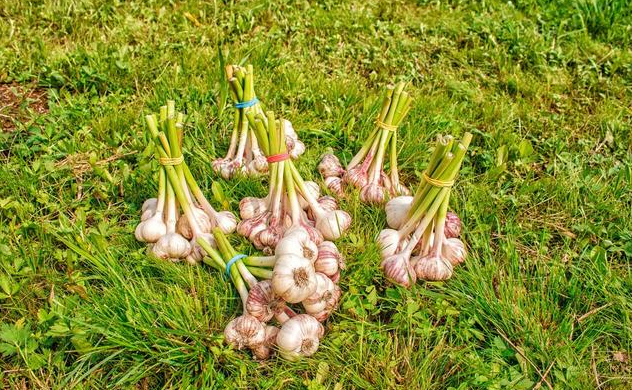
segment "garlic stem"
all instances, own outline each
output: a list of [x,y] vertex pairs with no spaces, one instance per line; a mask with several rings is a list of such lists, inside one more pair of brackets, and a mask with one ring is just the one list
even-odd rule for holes
[[248,267],[248,269],[252,275],[253,275],[262,279],[268,280],[272,279],[273,274],[273,270],[266,269],[257,267]]
[[250,256],[243,259],[244,263],[248,266],[259,267],[273,267],[276,262],[276,256]]
[[239,117],[239,111],[235,110],[234,120],[229,147],[225,158],[228,160],[233,158],[237,144],[239,125],[240,124]]
[[162,215],[165,206],[166,190],[166,178],[164,168],[160,167],[159,174],[158,197],[155,213],[153,214],[158,214]]
[[[408,243],[404,250],[407,253],[412,253],[412,251],[418,243],[425,230],[428,226],[433,220],[437,211],[441,207],[444,198],[449,192],[449,188],[443,188],[420,222],[413,234],[412,234]],[[404,236],[408,234],[406,233]]]
[[443,246],[443,242],[445,238],[444,230],[445,228],[445,221],[449,204],[450,191],[444,197],[438,212],[435,219],[435,237],[432,249],[433,254],[436,256],[441,256],[441,251]]
[[288,160],[286,163],[287,167],[291,170],[296,187],[297,186],[303,197],[307,202],[315,215],[319,218],[325,215],[325,211],[319,204],[317,200],[313,195],[306,187],[305,183],[298,171],[292,162]]
[[167,189],[166,194],[167,210],[165,223],[167,227],[167,233],[171,233],[175,232],[176,228],[177,219],[176,202],[174,193],[173,188],[167,180]]

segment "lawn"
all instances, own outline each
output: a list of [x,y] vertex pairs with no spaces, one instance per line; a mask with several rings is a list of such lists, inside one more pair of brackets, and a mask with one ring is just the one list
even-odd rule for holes
[[[9,389],[129,389],[184,388],[337,389],[628,389],[632,387],[632,9],[626,0],[413,1],[201,1],[15,0],[0,2],[0,336],[0,386]],[[415,103],[400,132],[400,168],[403,181],[414,188],[426,166],[436,134],[475,134],[450,202],[462,219],[470,257],[447,283],[419,283],[408,291],[384,281],[375,236],[386,224],[382,208],[361,204],[357,192],[349,191],[342,206],[355,218],[350,232],[338,243],[348,262],[341,279],[343,295],[339,310],[326,322],[326,335],[317,355],[294,364],[275,358],[261,364],[222,343],[224,325],[241,311],[240,300],[231,285],[210,267],[165,263],[150,259],[133,235],[143,200],[156,194],[143,118],[170,98],[189,115],[185,156],[208,197],[236,209],[241,197],[265,195],[266,181],[250,178],[220,179],[212,171],[210,161],[226,152],[232,115],[219,55],[229,63],[252,63],[257,74],[257,92],[268,108],[291,121],[308,148],[297,164],[304,177],[321,181],[315,166],[321,154],[329,149],[348,162],[372,128],[380,92],[387,83],[408,79]],[[231,241],[246,253],[255,251],[246,240],[234,235]],[[223,196],[212,196],[212,182],[220,183]]]

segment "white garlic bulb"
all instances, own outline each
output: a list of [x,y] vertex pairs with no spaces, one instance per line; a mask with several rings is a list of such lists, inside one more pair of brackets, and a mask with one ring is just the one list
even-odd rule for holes
[[289,303],[296,303],[300,302],[312,294],[316,288],[316,277],[314,268],[312,262],[304,257],[293,255],[278,256],[273,270],[272,285],[275,293]]
[[442,247],[442,256],[450,262],[454,266],[460,264],[464,262],[467,254],[464,243],[458,238],[454,237],[450,238],[444,239]]
[[409,212],[412,206],[413,196],[399,196],[392,199],[386,203],[385,207],[387,224],[393,229],[400,229],[406,221]]
[[334,241],[338,239],[342,234],[351,224],[351,216],[346,212],[342,210],[335,210],[333,211],[325,211],[323,215],[317,215],[316,225],[316,229],[318,229],[326,240]]
[[276,342],[280,355],[284,358],[293,361],[312,355],[317,351],[320,340],[324,333],[324,327],[313,317],[306,314],[299,314],[284,323],[277,335]]
[[[212,225],[209,216],[201,209],[196,207],[192,207],[191,209],[197,225],[202,233],[211,233]],[[194,237],[194,233],[190,226],[189,221],[186,215],[181,215],[178,219],[176,226],[176,232],[177,232],[184,237],[190,240]]]
[[337,306],[341,293],[340,289],[330,278],[323,274],[316,272],[317,286],[315,292],[303,301],[302,304],[305,309],[306,313],[313,315],[318,314],[319,316],[319,320],[324,320]]
[[153,255],[160,259],[169,260],[176,260],[185,258],[190,254],[191,246],[188,240],[179,234],[175,233],[167,233],[156,242],[151,249]]
[[142,213],[148,209],[156,209],[158,203],[158,199],[156,198],[148,198],[143,204],[141,208],[141,213]]
[[313,262],[315,261],[318,255],[318,247],[310,238],[308,233],[303,228],[294,228],[289,230],[283,238],[278,241],[275,249],[275,253],[278,257],[287,254],[301,256]]
[[162,213],[156,213],[155,215],[148,219],[142,222],[136,227],[135,232],[135,236],[138,241],[150,243],[156,243],[159,239],[165,235],[167,231],[167,227],[162,218]]
[[228,323],[224,330],[225,341],[230,345],[237,349],[242,349],[246,347],[252,348],[262,344],[265,340],[265,328],[263,324],[254,317],[248,314],[243,314]]
[[212,221],[213,225],[219,227],[223,234],[229,234],[233,232],[236,228],[237,224],[236,218],[232,212],[228,211],[222,211],[217,213],[214,217],[214,221]]

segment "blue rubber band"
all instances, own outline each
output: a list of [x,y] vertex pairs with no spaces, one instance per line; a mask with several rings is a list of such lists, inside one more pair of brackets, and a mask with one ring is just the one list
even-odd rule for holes
[[243,108],[247,108],[253,106],[259,102],[258,98],[256,97],[253,98],[253,99],[246,101],[242,102],[238,102],[234,104],[234,107],[239,109]]
[[244,254],[237,254],[231,259],[227,262],[226,267],[226,277],[230,278],[230,270],[232,265],[237,261],[246,257],[248,256]]

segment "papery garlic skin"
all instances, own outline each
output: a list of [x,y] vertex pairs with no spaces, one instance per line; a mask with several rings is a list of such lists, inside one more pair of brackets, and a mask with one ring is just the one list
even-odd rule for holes
[[347,183],[351,184],[356,187],[362,188],[367,184],[368,180],[367,173],[363,170],[361,166],[356,166],[356,167],[349,169],[343,177],[343,181]]
[[428,281],[443,281],[449,279],[453,273],[453,267],[447,259],[445,259],[440,255],[429,255],[418,258],[414,266],[415,272],[418,278]]
[[444,233],[447,238],[452,238],[459,237],[461,233],[461,225],[462,227],[461,221],[457,214],[449,210],[446,215]]
[[409,256],[406,254],[398,253],[388,257],[382,261],[381,266],[387,279],[406,288],[410,288],[415,283],[417,278],[416,273],[409,260]]
[[155,207],[153,208],[150,207],[143,211],[140,218],[141,222],[145,221],[152,217],[155,213],[156,211]]
[[320,163],[318,165],[318,170],[321,175],[325,178],[334,177],[338,177],[342,176],[345,172],[337,156],[330,153],[328,153],[322,156]]
[[322,234],[325,240],[334,241],[341,237],[342,233],[347,230],[351,223],[351,216],[346,212],[342,210],[327,211],[325,217],[316,219],[316,227]]
[[291,361],[296,361],[303,357],[307,357],[313,355],[318,349],[320,339],[324,333],[324,327],[312,316],[305,314],[299,314],[284,323],[277,335],[276,342],[280,355],[284,358]]
[[135,236],[138,241],[150,243],[156,243],[159,239],[165,235],[167,231],[167,227],[162,218],[162,215],[156,213],[154,216],[142,222],[136,227],[135,232]]
[[246,303],[246,310],[254,317],[262,322],[266,322],[272,319],[275,315],[283,312],[286,306],[285,301],[278,296],[274,291],[270,280],[264,280],[259,282],[251,288]]
[[455,266],[464,262],[467,255],[464,243],[458,238],[452,237],[453,238],[448,238],[443,241],[442,250],[442,256],[449,261],[452,266]]
[[277,336],[280,329],[274,326],[269,325],[265,327],[265,337],[264,342],[252,348],[252,352],[258,360],[265,360],[269,358],[273,354]]
[[[196,222],[202,233],[211,233],[212,225],[209,217],[201,208],[194,207],[191,209]],[[189,221],[185,214],[178,218],[176,225],[176,232],[189,240],[193,239],[193,232],[190,226]]]
[[237,223],[236,218],[232,212],[228,211],[222,211],[217,213],[215,217],[214,225],[218,227],[224,234],[229,234],[236,230]]
[[279,240],[276,246],[275,251],[276,256],[289,255],[295,255],[303,257],[313,262],[315,261],[318,255],[318,247],[309,237],[308,233],[303,230],[302,229],[300,234],[296,229],[294,231]]
[[230,345],[239,350],[248,347],[254,347],[262,344],[265,340],[265,328],[263,324],[254,317],[248,314],[243,314],[228,323],[224,330],[224,337],[226,342]]
[[408,214],[412,206],[413,196],[399,196],[394,198],[393,198],[386,203],[385,207],[387,224],[393,229],[400,229],[402,225],[406,222]]
[[297,303],[302,301],[314,292],[317,284],[315,271],[311,261],[300,256],[290,255],[278,256],[273,270],[272,285],[275,293],[289,303]]

